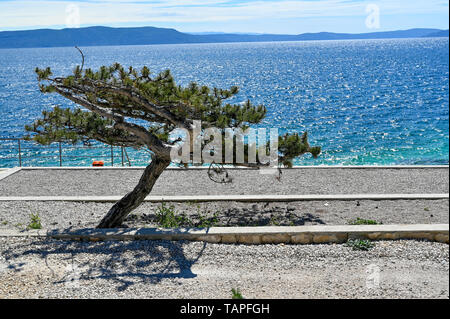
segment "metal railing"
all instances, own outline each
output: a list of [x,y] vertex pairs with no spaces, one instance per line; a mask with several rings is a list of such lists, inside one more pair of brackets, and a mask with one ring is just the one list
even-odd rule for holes
[[17,166],[21,167],[28,163],[32,166],[63,166],[68,163],[71,166],[90,166],[94,160],[104,160],[106,166],[132,166],[132,163],[146,162],[148,155],[136,150],[131,150],[137,159],[130,160],[129,153],[125,147],[115,147],[97,142],[89,146],[78,144],[68,144],[60,142],[53,143],[47,146],[40,145],[32,141],[28,141],[22,138],[0,138],[0,167],[8,167]]

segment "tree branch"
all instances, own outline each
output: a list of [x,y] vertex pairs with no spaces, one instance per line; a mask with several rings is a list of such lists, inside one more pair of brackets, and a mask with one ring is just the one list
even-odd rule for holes
[[170,158],[170,148],[164,145],[162,141],[160,140],[153,134],[144,128],[138,125],[131,123],[126,122],[124,118],[113,113],[105,110],[81,98],[73,96],[72,94],[63,90],[56,86],[55,87],[56,92],[70,100],[75,103],[76,103],[101,116],[113,120],[115,123],[115,127],[122,129],[131,133],[138,137],[142,143],[146,145],[151,151],[165,158]]

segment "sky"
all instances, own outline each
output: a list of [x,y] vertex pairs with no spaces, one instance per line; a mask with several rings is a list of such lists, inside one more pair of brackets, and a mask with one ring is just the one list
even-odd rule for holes
[[431,28],[448,29],[449,21],[449,1],[443,0],[382,0],[378,1],[342,0],[184,0],[82,0],[78,1],[52,0],[27,0],[0,0],[0,31],[46,28],[59,29],[67,27],[105,26],[120,27],[152,26],[174,28],[183,32],[235,32],[258,33],[295,34],[320,31],[357,33],[418,28]]

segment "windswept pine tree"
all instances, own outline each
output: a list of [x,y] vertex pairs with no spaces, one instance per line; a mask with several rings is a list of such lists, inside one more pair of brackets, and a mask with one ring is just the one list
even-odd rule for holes
[[[74,108],[64,108],[56,107],[49,111],[44,111],[42,118],[25,128],[31,133],[29,138],[41,144],[49,144],[53,142],[88,142],[94,140],[114,146],[118,146],[147,149],[151,154],[151,161],[144,171],[136,187],[112,206],[97,228],[111,228],[120,226],[128,214],[140,205],[151,191],[160,175],[172,163],[174,151],[179,153],[180,145],[188,141],[179,138],[175,140],[168,138],[173,131],[180,128],[194,135],[195,123],[201,122],[201,130],[214,127],[224,132],[226,128],[241,129],[245,131],[249,126],[260,123],[266,117],[266,108],[261,105],[255,106],[249,101],[243,104],[232,104],[223,102],[238,93],[238,87],[227,89],[211,88],[192,83],[186,87],[177,86],[169,70],[152,77],[148,67],[144,67],[140,70],[131,67],[127,69],[116,63],[109,67],[103,65],[99,70],[83,69],[83,64],[75,68],[73,74],[65,77],[54,77],[50,68],[42,69],[36,68],[40,90],[44,93],[57,93],[78,105]],[[320,147],[309,147],[307,133],[301,134],[287,134],[278,138],[278,153],[279,165],[290,166],[295,157],[308,153],[316,157],[320,154]],[[249,163],[247,153],[244,162],[237,163],[234,156],[231,164],[251,166],[265,165],[259,162]],[[248,152],[248,144],[244,148]]]

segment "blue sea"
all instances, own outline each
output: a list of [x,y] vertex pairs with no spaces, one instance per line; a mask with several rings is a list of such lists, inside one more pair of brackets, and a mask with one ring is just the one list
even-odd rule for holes
[[[178,83],[185,86],[192,81],[211,86],[223,87],[240,86],[240,93],[231,101],[237,103],[250,99],[253,103],[266,105],[269,113],[261,127],[278,127],[280,133],[308,131],[311,144],[322,146],[323,154],[317,159],[306,156],[297,160],[296,165],[350,165],[449,164],[449,38],[425,38],[421,39],[363,40],[292,42],[131,46],[95,47],[82,48],[86,57],[86,67],[96,68],[116,62],[137,67],[146,65],[155,73],[170,68]],[[16,138],[24,136],[24,125],[39,117],[43,109],[50,109],[55,105],[68,106],[73,105],[58,95],[44,95],[39,92],[34,71],[35,67],[51,67],[55,75],[68,75],[81,59],[75,48],[41,48],[37,49],[0,49],[0,138]],[[92,148],[67,145],[63,145],[62,160],[63,166],[75,166],[90,165],[93,160],[104,159],[106,165],[111,165],[110,148],[95,144]],[[59,166],[59,145],[44,147],[29,143],[21,143],[22,166]],[[19,166],[17,141],[1,140],[0,145],[0,167]],[[145,152],[126,149],[133,165],[145,165],[150,156]],[[122,166],[122,156],[120,148],[113,148],[114,165]]]

